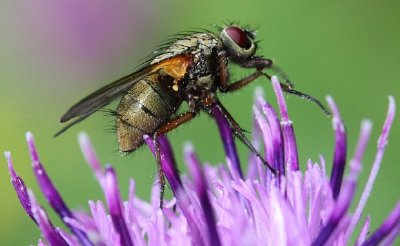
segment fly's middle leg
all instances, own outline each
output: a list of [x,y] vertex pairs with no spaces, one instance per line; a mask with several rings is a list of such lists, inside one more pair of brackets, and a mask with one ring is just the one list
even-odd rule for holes
[[163,207],[163,203],[165,188],[165,181],[164,172],[162,166],[161,160],[159,140],[158,141],[159,136],[163,135],[171,131],[181,125],[189,121],[195,117],[196,113],[194,112],[186,112],[170,120],[164,124],[160,127],[158,129],[153,135],[153,139],[155,148],[156,161],[157,163],[158,175],[160,186],[160,206],[161,210]]

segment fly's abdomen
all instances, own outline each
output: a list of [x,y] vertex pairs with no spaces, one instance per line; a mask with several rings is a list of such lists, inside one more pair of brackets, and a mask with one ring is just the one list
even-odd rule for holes
[[163,89],[159,80],[159,74],[154,74],[145,77],[132,86],[125,96],[122,99],[117,110],[118,115],[116,124],[117,128],[117,136],[120,150],[124,152],[132,151],[143,144],[143,135],[147,134],[151,135],[165,122],[169,119],[179,105],[180,100],[168,93]]

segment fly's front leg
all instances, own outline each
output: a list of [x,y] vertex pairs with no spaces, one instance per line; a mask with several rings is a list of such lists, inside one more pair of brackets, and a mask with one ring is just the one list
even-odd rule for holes
[[239,65],[245,68],[257,68],[256,72],[253,73],[233,83],[229,83],[229,79],[227,65],[227,60],[226,53],[227,52],[223,51],[218,54],[219,66],[219,87],[222,92],[228,92],[237,90],[247,85],[259,77],[264,75],[263,70],[272,66],[272,60],[267,59],[259,57],[255,57],[248,60],[238,61]]
[[255,68],[260,72],[267,68],[270,69],[276,73],[277,73],[277,76],[281,77],[285,82],[287,87],[291,88],[290,89],[294,87],[293,83],[290,81],[286,73],[280,68],[274,64],[272,60],[266,58],[260,57],[254,57],[248,60],[244,60],[239,62],[239,65],[245,68]]
[[317,99],[312,96],[296,90],[292,89],[288,86],[284,84],[280,83],[280,86],[284,92],[286,92],[290,94],[298,96],[315,104],[328,116],[331,116],[332,113]]
[[181,125],[189,121],[195,117],[196,113],[194,112],[186,112],[169,121],[163,125],[153,134],[153,138],[155,149],[158,174],[160,185],[160,207],[162,210],[163,206],[163,202],[165,187],[165,179],[163,170],[161,162],[161,157],[160,153],[158,137],[167,133]]

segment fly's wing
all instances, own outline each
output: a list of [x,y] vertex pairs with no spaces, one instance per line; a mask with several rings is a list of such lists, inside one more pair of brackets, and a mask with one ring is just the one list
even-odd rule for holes
[[60,121],[61,123],[66,122],[76,117],[76,119],[64,127],[58,132],[55,135],[55,137],[59,135],[77,123],[83,120],[99,109],[103,107],[112,102],[115,98],[119,96],[128,90],[132,86],[141,79],[146,76],[157,71],[154,66],[149,66],[138,71],[123,77],[116,81],[103,87],[84,98],[74,105],[61,117]]

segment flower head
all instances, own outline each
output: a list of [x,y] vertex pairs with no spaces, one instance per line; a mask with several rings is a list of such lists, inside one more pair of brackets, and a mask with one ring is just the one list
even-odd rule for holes
[[[242,245],[343,245],[355,236],[357,245],[376,245],[380,243],[387,245],[393,243],[400,233],[400,201],[376,231],[369,234],[370,217],[360,223],[364,208],[380,166],[395,112],[394,98],[389,97],[389,109],[378,144],[376,156],[369,178],[353,213],[348,210],[354,199],[362,160],[371,130],[371,123],[367,121],[362,122],[360,135],[354,156],[347,162],[347,151],[346,131],[338,110],[332,98],[326,98],[333,113],[332,121],[335,134],[335,148],[331,176],[326,175],[325,162],[322,156],[318,164],[309,160],[304,172],[300,171],[294,132],[277,78],[273,76],[272,81],[279,105],[280,121],[276,111],[258,93],[254,107],[253,145],[263,150],[265,160],[278,172],[275,176],[253,153],[249,160],[247,173],[241,169],[231,130],[219,107],[211,108],[218,125],[227,155],[226,164],[217,166],[203,165],[190,144],[184,147],[185,160],[189,171],[189,175],[179,175],[171,147],[164,135],[159,138],[162,168],[172,190],[174,196],[163,209],[159,209],[158,183],[154,184],[151,202],[144,201],[135,195],[135,182],[131,179],[128,201],[122,201],[119,191],[116,173],[111,165],[102,168],[89,139],[84,133],[78,137],[84,155],[104,192],[106,204],[99,201],[89,201],[90,213],[70,210],[46,173],[37,153],[32,134],[28,133],[27,138],[34,172],[43,194],[68,228],[69,232],[53,225],[34,197],[14,170],[10,153],[6,152],[11,179],[23,208],[40,229],[45,241],[39,240],[39,245]],[[145,141],[154,154],[154,141],[148,136],[144,136]],[[358,223],[362,226],[359,235],[352,235]],[[344,175],[346,167],[349,173]]]

